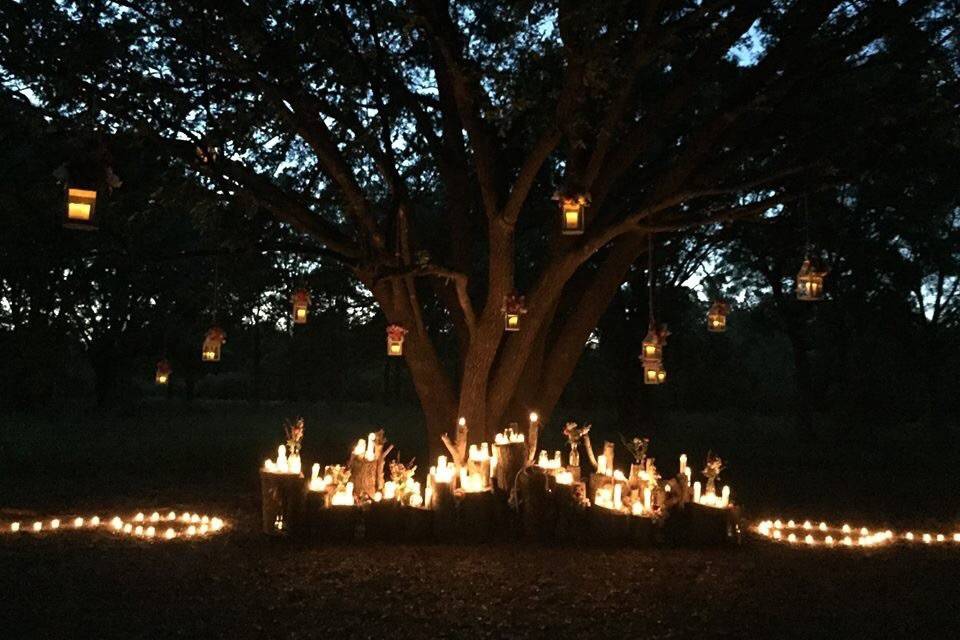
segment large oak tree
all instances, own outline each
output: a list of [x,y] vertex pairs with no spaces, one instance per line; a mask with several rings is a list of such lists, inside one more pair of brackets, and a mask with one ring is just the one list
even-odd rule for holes
[[[654,235],[681,244],[694,233],[710,239],[734,221],[776,218],[784,204],[852,178],[872,161],[862,142],[887,137],[911,119],[929,117],[909,99],[940,68],[930,62],[955,52],[951,26],[955,3],[926,0],[850,2],[729,0],[449,2],[442,0],[319,2],[252,0],[233,2],[102,1],[6,4],[1,61],[5,88],[27,98],[32,107],[92,132],[137,132],[176,157],[211,191],[270,212],[371,291],[388,321],[408,328],[405,357],[425,414],[431,444],[462,414],[477,437],[487,437],[508,418],[532,409],[551,414],[593,328]],[[556,193],[590,196],[584,235],[560,235]],[[501,309],[506,295],[525,294],[528,310],[517,333],[505,333]],[[455,343],[455,360],[440,348]]]

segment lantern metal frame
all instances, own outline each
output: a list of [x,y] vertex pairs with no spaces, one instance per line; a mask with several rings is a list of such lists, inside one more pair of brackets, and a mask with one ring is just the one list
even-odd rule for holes
[[520,316],[527,313],[527,309],[525,305],[525,297],[514,293],[509,295],[505,296],[501,311],[504,315],[504,330],[508,332],[516,332],[520,331]]
[[560,222],[562,235],[582,235],[585,231],[585,222],[586,214],[590,199],[587,195],[579,194],[570,196],[558,196],[560,207]]
[[99,190],[78,184],[68,184],[65,188],[65,202],[62,225],[66,228],[81,230],[96,230],[98,226],[96,215],[97,211],[96,207]]
[[808,255],[805,259],[797,275],[796,282],[796,291],[797,299],[803,301],[818,301],[823,299],[824,293],[824,279],[828,272],[826,269],[817,268],[812,259]]
[[306,324],[308,320],[308,315],[310,303],[310,293],[305,289],[301,288],[294,291],[291,298],[293,321],[296,324]]
[[395,324],[387,325],[386,332],[387,355],[391,357],[402,357],[404,354],[404,346],[405,336],[409,331],[401,325]]
[[219,362],[221,358],[222,345],[226,342],[226,333],[218,326],[214,326],[209,329],[206,334],[203,343],[201,355],[202,362]]
[[727,327],[727,318],[730,308],[726,302],[717,300],[711,306],[707,314],[707,329],[711,332],[725,332]]

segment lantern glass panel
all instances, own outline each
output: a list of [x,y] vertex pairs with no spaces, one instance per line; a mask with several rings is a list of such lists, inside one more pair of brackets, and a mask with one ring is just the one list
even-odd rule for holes
[[387,352],[388,356],[397,357],[403,355],[403,339],[394,339],[388,337],[387,342]]
[[515,313],[505,313],[505,331],[519,331],[519,326],[520,318],[519,314]]
[[307,307],[298,305],[294,307],[294,319],[295,323],[300,324],[305,324],[307,321]]
[[562,235],[578,235],[583,233],[584,229],[584,220],[585,206],[575,199],[564,199],[561,206],[562,214]]
[[64,225],[75,228],[89,228],[93,226],[97,194],[96,190],[92,190],[69,187],[67,190],[67,199]]

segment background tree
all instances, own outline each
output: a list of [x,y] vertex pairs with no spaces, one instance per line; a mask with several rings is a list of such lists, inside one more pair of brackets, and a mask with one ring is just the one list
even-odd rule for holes
[[[800,196],[850,182],[875,162],[866,142],[896,138],[924,105],[923,118],[955,119],[955,102],[941,96],[956,89],[950,2],[595,2],[528,2],[504,6],[419,0],[404,4],[255,2],[236,12],[217,3],[113,2],[73,5],[50,3],[9,8],[2,58],[6,88],[27,95],[36,108],[90,130],[135,133],[185,164],[214,198],[245,200],[322,246],[321,257],[335,261],[372,294],[387,320],[409,328],[405,355],[433,443],[459,413],[466,417],[477,437],[489,437],[505,418],[534,407],[548,417],[594,328],[655,233],[681,245],[698,227],[717,235],[735,219],[775,218]],[[590,196],[585,235],[559,234],[555,193]],[[501,305],[514,290],[526,295],[528,310],[519,333],[504,334]]]

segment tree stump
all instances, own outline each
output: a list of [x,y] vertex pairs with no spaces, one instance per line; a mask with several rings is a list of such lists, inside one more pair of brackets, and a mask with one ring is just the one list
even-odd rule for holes
[[516,442],[503,445],[493,445],[497,455],[497,463],[495,475],[496,489],[509,495],[513,492],[519,474],[527,464],[527,453],[526,442]]
[[433,522],[434,512],[429,509],[417,507],[402,507],[401,511],[402,533],[403,541],[412,544],[422,544],[433,540]]
[[524,538],[535,542],[546,543],[554,541],[556,536],[556,505],[554,497],[551,492],[552,478],[535,466],[527,466],[519,475],[517,483],[517,490],[522,532]]
[[498,518],[497,514],[499,503],[492,491],[463,493],[459,505],[459,520],[460,538],[469,542],[487,542],[493,539]]
[[303,520],[306,486],[303,476],[298,474],[271,473],[261,469],[260,474],[262,509],[262,530],[266,535],[279,536],[302,532],[304,524]]
[[453,542],[458,538],[457,505],[452,483],[446,482],[439,482],[434,484],[433,495],[433,506],[434,534],[437,539],[444,542]]
[[382,464],[380,460],[374,460],[370,461],[358,456],[352,456],[349,464],[350,476],[350,480],[353,484],[354,490],[354,495],[359,499],[372,499],[374,495],[380,488],[379,477]]
[[630,537],[630,516],[625,513],[593,505],[587,511],[588,533],[591,542],[599,546],[618,546],[626,544]]
[[632,515],[628,517],[630,522],[629,535],[631,545],[637,547],[648,547],[653,545],[655,540],[655,520],[649,517],[637,516]]
[[556,530],[557,539],[562,543],[569,544],[582,542],[587,535],[586,511],[585,498],[586,488],[583,482],[576,482],[570,485],[554,485],[553,492],[557,511]]
[[364,511],[364,540],[383,542],[396,542],[401,540],[403,536],[402,506],[395,500],[382,501],[370,503]]

